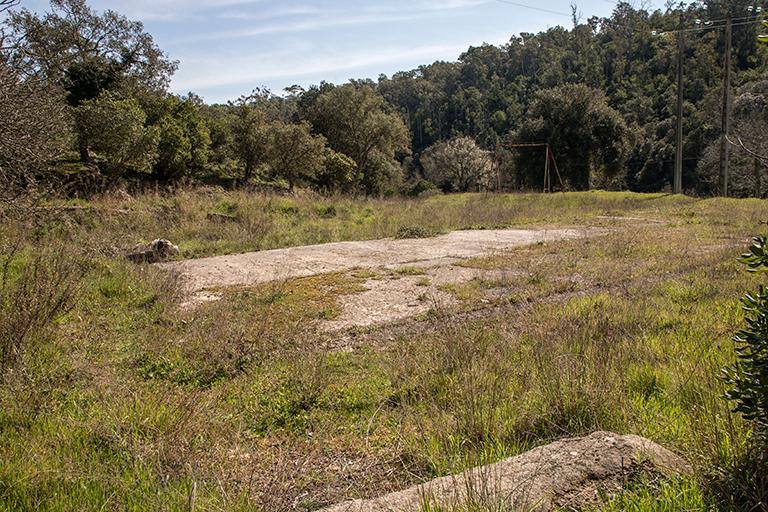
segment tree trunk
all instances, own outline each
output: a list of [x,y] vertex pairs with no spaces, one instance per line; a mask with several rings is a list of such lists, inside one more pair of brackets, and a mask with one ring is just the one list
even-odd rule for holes
[[253,172],[253,165],[251,162],[247,162],[245,168],[243,183],[245,185],[249,182],[252,176]]
[[86,164],[91,163],[92,161],[87,142],[83,141],[80,141],[79,144],[80,162]]

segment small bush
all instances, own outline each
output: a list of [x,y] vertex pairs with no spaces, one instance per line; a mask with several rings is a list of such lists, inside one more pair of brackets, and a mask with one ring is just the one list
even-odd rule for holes
[[335,205],[323,205],[316,208],[317,213],[321,218],[330,219],[337,217],[337,211]]
[[4,371],[14,367],[22,361],[25,354],[46,336],[53,327],[57,318],[69,308],[76,291],[76,286],[82,274],[81,268],[73,257],[61,249],[56,251],[43,251],[31,256],[12,250],[0,258],[0,370]]
[[424,194],[432,192],[440,192],[437,188],[433,183],[425,179],[421,179],[410,185],[406,187],[405,194],[411,197],[422,197]]
[[397,231],[395,237],[397,239],[409,239],[428,238],[436,236],[437,233],[433,230],[422,226],[401,226]]
[[[754,422],[762,435],[768,434],[768,290],[764,285],[760,285],[756,293],[747,293],[741,300],[745,314],[746,327],[738,332],[732,339],[736,345],[738,361],[725,371],[725,379],[729,388],[726,397],[736,403],[735,411],[741,413],[745,419]],[[748,266],[750,271],[755,272],[768,268],[768,252],[766,252],[766,238],[759,237],[754,239],[750,252],[743,255],[740,261]]]
[[[746,294],[741,300],[745,316],[746,327],[737,332],[733,339],[736,346],[737,361],[730,367],[723,370],[727,387],[726,398],[735,403],[734,411],[739,413],[754,426],[754,433],[736,453],[715,465],[715,474],[710,483],[714,495],[723,509],[738,510],[764,510],[768,500],[768,414],[768,288],[761,284],[756,292]],[[746,265],[750,272],[764,272],[768,267],[768,252],[766,248],[768,241],[765,237],[756,237],[748,253],[742,255],[740,261]]]

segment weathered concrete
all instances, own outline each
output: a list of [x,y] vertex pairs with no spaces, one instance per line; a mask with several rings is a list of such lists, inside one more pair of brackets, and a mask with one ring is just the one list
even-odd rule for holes
[[400,240],[389,239],[368,241],[343,242],[281,249],[169,263],[165,267],[179,272],[188,291],[195,292],[212,288],[251,285],[282,279],[305,277],[323,273],[343,271],[355,268],[374,268],[418,262],[432,262],[438,266],[444,259],[469,258],[531,244],[578,238],[595,234],[598,230],[586,229],[550,229],[546,230],[492,230],[458,231],[432,238]]

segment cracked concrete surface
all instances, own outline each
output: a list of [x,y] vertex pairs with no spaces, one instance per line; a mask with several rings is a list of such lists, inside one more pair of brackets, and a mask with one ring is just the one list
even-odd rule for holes
[[277,280],[304,277],[325,273],[345,271],[357,268],[368,269],[414,264],[422,266],[438,266],[454,263],[458,260],[490,254],[537,243],[580,238],[597,234],[597,229],[584,228],[580,229],[556,229],[457,231],[431,238],[400,240],[389,239],[366,241],[342,242],[280,249],[168,263],[161,266],[179,273],[187,293],[194,294],[216,288],[253,285]]

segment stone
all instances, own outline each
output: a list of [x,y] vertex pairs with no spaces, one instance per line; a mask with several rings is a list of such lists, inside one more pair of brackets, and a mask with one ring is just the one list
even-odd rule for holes
[[171,257],[179,254],[179,248],[168,240],[162,239],[156,239],[147,246],[137,245],[126,257],[131,261],[138,264],[147,263],[157,263],[166,260]]
[[370,500],[354,500],[325,508],[322,512],[417,512],[425,503],[438,504],[444,507],[461,509],[468,503],[487,505],[494,510],[498,508],[543,511],[580,508],[598,505],[602,496],[614,495],[624,489],[627,483],[645,477],[669,477],[690,472],[689,468],[680,457],[647,439],[632,435],[623,436],[607,432],[597,432],[585,437],[564,439],[491,465],[475,468],[461,474],[441,478],[398,492]]

